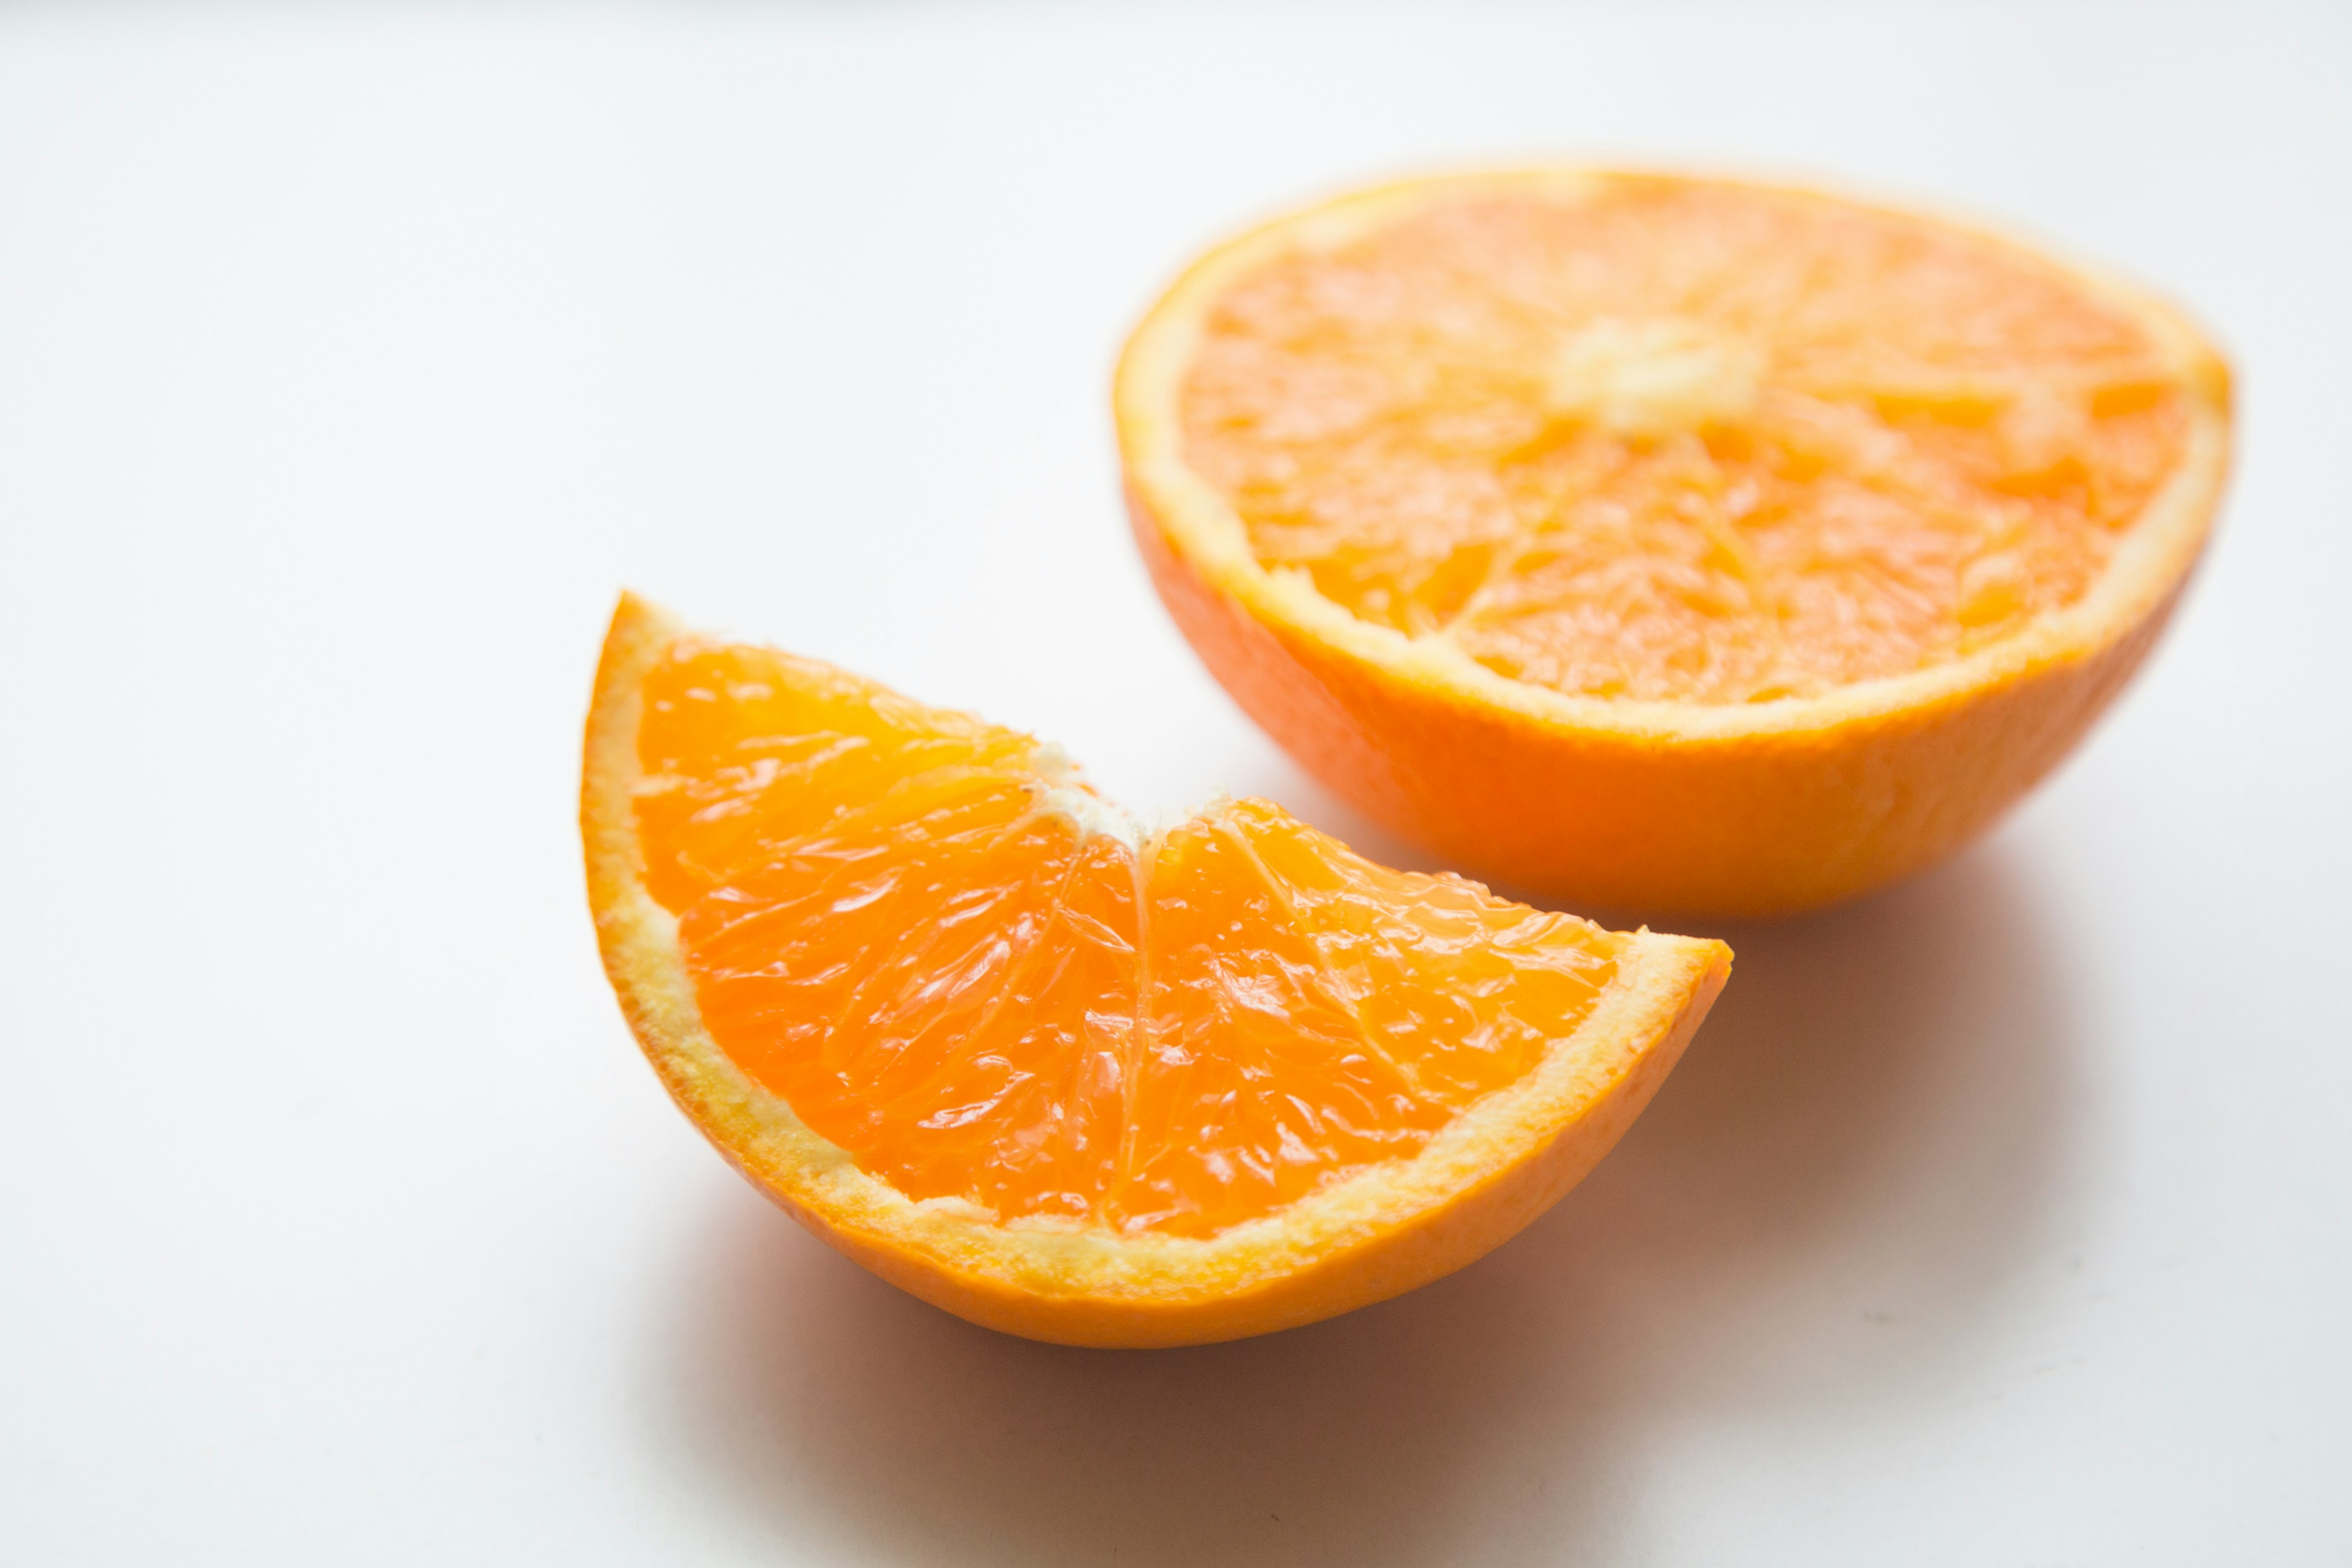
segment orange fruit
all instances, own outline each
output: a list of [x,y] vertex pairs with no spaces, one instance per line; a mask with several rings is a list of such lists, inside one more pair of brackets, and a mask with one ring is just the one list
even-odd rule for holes
[[1198,260],[1145,317],[1119,362],[1114,404],[1134,529],[1160,594],[1198,652],[1246,710],[1309,769],[1375,819],[1495,879],[1595,904],[1775,914],[1847,898],[1927,866],[1978,834],[2063,755],[2142,660],[2202,548],[2228,464],[2230,387],[2222,359],[2179,313],[2137,290],[1969,226],[1799,190],[1675,175],[1554,170],[1425,179],[1326,203],[1250,231]]
[[1728,972],[1722,943],[1601,928],[1507,902],[1463,879],[1384,870],[1262,801],[1225,802],[1152,834],[1087,789],[1059,753],[1022,734],[917,704],[824,663],[691,636],[637,598],[624,597],[605,645],[586,736],[582,812],[590,896],[608,973],[644,1049],[688,1118],[746,1174],[824,1239],[897,1285],[976,1322],[1040,1339],[1089,1345],[1166,1345],[1232,1338],[1303,1323],[1412,1289],[1498,1246],[1578,1181],[1636,1116],[1696,1028]]

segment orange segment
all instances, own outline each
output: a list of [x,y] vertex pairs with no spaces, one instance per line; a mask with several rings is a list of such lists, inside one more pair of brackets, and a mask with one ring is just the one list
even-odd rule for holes
[[594,904],[610,971],[647,1051],[699,1126],[817,1231],[904,1285],[985,1322],[1076,1342],[1186,1342],[1302,1321],[1409,1288],[1497,1244],[1583,1173],[1652,1092],[1724,980],[1729,953],[1717,942],[1622,933],[1507,902],[1461,879],[1381,868],[1263,801],[1227,802],[1151,836],[1083,787],[1058,754],[1023,735],[920,706],[814,660],[687,636],[634,600],[616,617],[591,723],[583,809]]
[[1533,1068],[1548,1042],[1572,1031],[1590,1013],[1611,976],[1619,939],[1586,922],[1510,905],[1460,879],[1401,874],[1370,864],[1263,801],[1245,801],[1172,830],[1158,847],[1147,879],[1144,1040],[1115,1210],[1121,1223],[1197,1235],[1292,1203],[1338,1173],[1418,1152],[1455,1113]]
[[1768,914],[1845,898],[1933,862],[1984,826],[2063,755],[2146,652],[2203,543],[2227,465],[2229,376],[2217,353],[2179,313],[2135,290],[1967,226],[1801,191],[1678,175],[1552,170],[1427,179],[1326,203],[1276,220],[1204,256],[1152,310],[1122,355],[1115,398],[1134,526],[1157,584],[1188,637],[1244,706],[1327,783],[1383,823],[1495,878],[1598,902]]
[[813,1127],[914,1197],[961,1196],[1011,1215],[1091,1215],[1104,1197],[1136,995],[1133,858],[1117,843],[1082,846],[1071,822],[1037,810],[1036,748],[1024,737],[915,706],[831,668],[762,649],[678,642],[646,678],[636,813],[649,888],[673,913],[707,1026],[747,1074],[793,1104]]

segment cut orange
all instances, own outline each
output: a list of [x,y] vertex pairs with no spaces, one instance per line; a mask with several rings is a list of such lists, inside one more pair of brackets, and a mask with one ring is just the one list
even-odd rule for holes
[[1304,1323],[1412,1289],[1498,1246],[1571,1186],[1624,1131],[1676,1059],[1728,973],[1722,943],[1601,928],[1507,902],[1465,880],[1384,870],[1262,801],[1226,802],[1151,835],[1086,788],[1057,753],[1024,735],[917,704],[816,661],[692,636],[631,596],[612,623],[587,731],[582,810],[590,894],[608,973],[645,1050],[686,1113],[740,1169],[820,1237],[905,1289],[980,1323],[1041,1339],[1091,1345],[1165,1345],[1231,1338]]
[[1494,879],[1598,904],[1772,914],[1846,898],[1933,863],[1982,829],[2067,752],[2145,655],[2203,545],[2226,470],[2229,377],[2220,356],[2178,312],[2136,290],[1963,226],[1800,191],[1683,176],[1545,171],[1429,179],[1331,202],[1270,224],[1208,254],[1149,313],[1122,356],[1114,397],[1135,530],[1160,592],[1194,647],[1250,713],[1317,774],[1378,820]]

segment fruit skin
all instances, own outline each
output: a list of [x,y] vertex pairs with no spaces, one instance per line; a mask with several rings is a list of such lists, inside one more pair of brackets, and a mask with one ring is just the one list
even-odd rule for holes
[[679,626],[643,600],[625,595],[608,633],[585,736],[581,818],[590,900],[605,969],[639,1044],[677,1106],[730,1163],[820,1239],[910,1293],[978,1324],[1034,1339],[1077,1346],[1144,1348],[1213,1342],[1298,1326],[1403,1293],[1469,1263],[1516,1234],[1586,1174],[1631,1124],[1674,1066],[1729,974],[1730,951],[1720,942],[1640,933],[1619,963],[1631,983],[1612,992],[1578,1036],[1597,1042],[1580,1057],[1559,1046],[1524,1081],[1480,1101],[1419,1156],[1340,1182],[1277,1214],[1203,1240],[1012,1228],[939,1202],[917,1205],[862,1171],[743,1075],[705,1033],[671,917],[646,891],[633,816],[638,683]]
[[1213,249],[1179,279],[1138,328],[1120,360],[1113,397],[1132,530],[1159,595],[1202,659],[1243,708],[1310,772],[1371,818],[1475,875],[1580,905],[1743,917],[1786,915],[1849,900],[1930,867],[1984,831],[2063,758],[2137,668],[2174,609],[2208,535],[2228,467],[2231,390],[2227,365],[2191,324],[2168,307],[2108,278],[2078,272],[2076,280],[2139,321],[2168,353],[2193,405],[2189,455],[2089,596],[2017,636],[1948,666],[1809,699],[1733,708],[1604,702],[1518,685],[1455,656],[1450,663],[1264,569],[1248,552],[1237,516],[1182,464],[1173,393],[1201,315],[1223,280],[1282,249],[1293,224],[1322,242],[1351,222],[1409,207],[1427,191],[1591,176],[1566,168],[1403,182],[1273,222]]

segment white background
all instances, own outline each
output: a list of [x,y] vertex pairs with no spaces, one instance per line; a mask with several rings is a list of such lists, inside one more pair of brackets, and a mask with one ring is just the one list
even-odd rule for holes
[[[835,5],[604,11],[16,10],[0,18],[0,1527],[5,1563],[2342,1564],[2352,1552],[2352,1017],[2346,985],[2352,482],[2352,13],[2340,9],[1052,9]],[[2242,367],[2243,455],[2219,546],[2158,657],[2074,763],[1985,844],[1917,883],[1818,919],[1735,929],[1736,981],[1656,1107],[1591,1182],[1498,1255],[1417,1295],[1304,1331],[1197,1352],[1096,1354],[1003,1339],[922,1307],[820,1248],[730,1173],[668,1105],[631,1045],[594,962],[572,826],[577,727],[611,596],[630,583],[703,623],[771,638],[1063,741],[1132,805],[1181,807],[1219,788],[1271,795],[1381,856],[1415,861],[1304,780],[1204,678],[1150,597],[1118,516],[1105,384],[1122,331],[1190,250],[1268,207],[1423,164],[1549,154],[1685,160],[1827,175],[1996,215],[2172,289],[2210,320]]]

